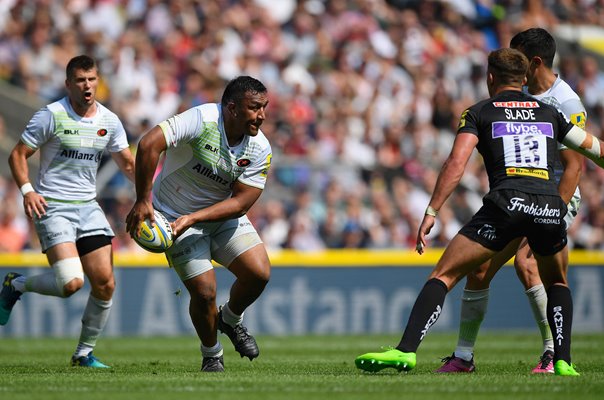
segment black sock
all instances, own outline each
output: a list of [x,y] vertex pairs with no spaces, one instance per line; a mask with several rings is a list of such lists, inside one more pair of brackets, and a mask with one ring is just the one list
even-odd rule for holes
[[434,278],[427,281],[417,298],[411,312],[408,322],[401,340],[397,347],[398,350],[405,352],[416,352],[421,342],[425,336],[428,330],[437,320],[440,315],[444,301],[448,291],[447,286],[439,279]]
[[571,348],[571,336],[573,313],[573,307],[571,291],[568,287],[557,285],[553,285],[547,291],[548,300],[547,307],[547,317],[553,337],[554,345],[554,361],[563,360],[570,364],[571,360],[570,350]]

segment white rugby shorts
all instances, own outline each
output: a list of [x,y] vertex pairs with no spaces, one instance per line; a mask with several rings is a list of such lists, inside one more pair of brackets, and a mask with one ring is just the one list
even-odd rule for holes
[[246,215],[242,217],[221,222],[199,223],[192,226],[183,233],[166,252],[166,257],[170,266],[175,269],[181,280],[185,281],[213,269],[212,259],[227,268],[234,259],[248,250],[262,242],[254,227]]

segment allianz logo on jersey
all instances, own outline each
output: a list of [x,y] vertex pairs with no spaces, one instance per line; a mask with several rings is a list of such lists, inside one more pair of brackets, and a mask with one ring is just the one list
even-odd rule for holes
[[554,139],[554,131],[551,123],[541,122],[522,122],[500,121],[492,123],[492,137],[497,138],[507,136],[515,136],[528,135],[532,136],[539,135],[543,135]]
[[102,153],[101,152],[91,153],[87,153],[72,149],[63,149],[60,154],[60,156],[72,159],[80,160],[84,160],[98,162],[100,161]]
[[197,163],[191,168],[199,174],[216,182],[225,186],[227,186],[231,183],[210,169],[200,163]]

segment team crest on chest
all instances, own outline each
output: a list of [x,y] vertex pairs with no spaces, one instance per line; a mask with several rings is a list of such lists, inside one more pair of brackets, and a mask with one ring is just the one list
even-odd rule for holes
[[228,173],[230,173],[232,169],[231,167],[224,158],[221,157],[217,162],[217,167],[222,170]]

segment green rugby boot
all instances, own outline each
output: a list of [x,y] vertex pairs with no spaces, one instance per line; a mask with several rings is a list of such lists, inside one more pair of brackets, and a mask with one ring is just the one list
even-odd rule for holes
[[355,363],[358,369],[370,372],[378,372],[386,368],[393,368],[400,372],[403,371],[411,371],[416,365],[416,354],[411,352],[407,353],[401,351],[397,349],[392,348],[382,352],[368,353],[359,356],[355,359]]
[[580,375],[575,369],[575,365],[573,364],[569,364],[565,361],[563,360],[559,360],[555,362],[554,367],[554,371],[555,375],[564,376],[580,376]]

